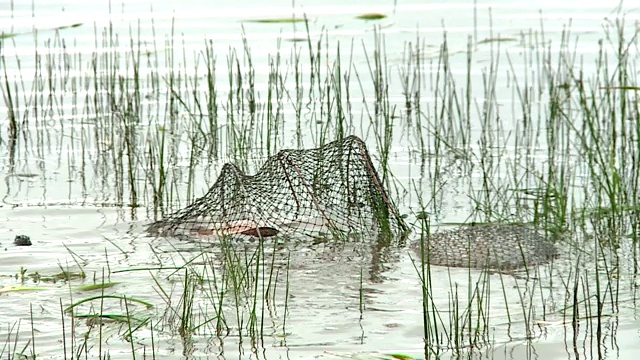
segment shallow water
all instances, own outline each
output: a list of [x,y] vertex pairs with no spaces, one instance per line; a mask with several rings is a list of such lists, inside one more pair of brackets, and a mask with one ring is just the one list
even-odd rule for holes
[[[3,289],[14,286],[37,287],[41,290],[1,293],[4,324],[21,324],[11,332],[22,343],[31,333],[30,317],[32,313],[38,353],[44,358],[59,358],[63,328],[60,308],[86,297],[101,294],[100,290],[79,291],[79,285],[100,283],[103,275],[111,273],[105,280],[120,283],[113,288],[105,289],[105,294],[122,294],[154,304],[154,309],[132,306],[128,310],[137,317],[154,316],[156,354],[163,357],[202,356],[223,352],[228,357],[237,357],[242,352],[250,352],[246,339],[239,345],[237,336],[215,337],[209,330],[199,331],[189,339],[181,339],[162,314],[167,305],[159,289],[173,293],[173,301],[178,301],[182,286],[180,272],[172,275],[171,266],[179,266],[190,259],[200,264],[202,250],[215,265],[223,254],[219,246],[142,236],[140,223],[121,220],[122,213],[112,209],[58,207],[27,209],[2,209],[4,239],[12,237],[14,233],[28,233],[34,242],[33,247],[16,247],[4,241],[0,271]],[[409,250],[403,247],[387,249],[381,252],[369,245],[298,242],[292,241],[272,248],[273,242],[264,243],[268,262],[274,256],[276,267],[282,271],[276,290],[276,301],[265,308],[263,341],[258,352],[267,358],[299,358],[381,353],[401,353],[418,357],[424,353],[420,286]],[[573,261],[565,256],[552,264],[539,267],[528,277],[521,271],[514,275],[432,267],[432,303],[440,310],[446,324],[453,290],[457,291],[461,304],[466,304],[468,284],[479,281],[486,286],[484,300],[490,299],[490,348],[476,350],[477,358],[565,358],[574,351],[584,355],[593,351],[590,326],[596,324],[586,321],[578,331],[574,350],[564,348],[572,341],[570,316],[565,319],[557,311],[565,306],[566,286],[561,282],[572,280],[565,269],[571,270]],[[607,354],[613,358],[625,358],[633,353],[626,343],[637,335],[638,320],[633,317],[605,316],[603,320],[603,342],[617,347],[617,353]],[[109,340],[103,346],[115,358],[131,356],[131,345],[117,336],[127,329],[117,324],[102,325],[103,336]],[[29,274],[54,275],[63,270],[78,272],[79,264],[88,276],[83,280],[42,280],[36,283],[28,278],[22,281],[13,277],[22,267]],[[148,330],[140,330],[134,335],[136,353],[150,352],[151,336]],[[283,320],[284,265],[289,262],[289,294],[286,325]],[[211,302],[200,291],[195,302],[199,306],[195,312],[201,316],[211,316]],[[619,306],[631,315],[637,313],[633,307],[632,293],[621,289]],[[105,301],[103,313],[125,313],[123,303]],[[257,242],[235,243],[235,254],[253,253]],[[539,324],[528,342],[524,320],[528,317]],[[88,342],[91,355],[96,353],[99,342],[95,331]],[[76,321],[75,330],[79,337],[89,329],[86,321]],[[70,344],[70,318],[65,316],[67,340]],[[161,266],[168,270],[133,270]],[[523,315],[522,304],[531,312]],[[90,313],[88,307],[78,313]]]
[[[167,358],[368,358],[393,352],[424,358],[421,284],[410,251],[405,245],[378,248],[375,244],[336,244],[296,239],[280,245],[271,241],[264,243],[265,260],[278,271],[274,301],[257,301],[264,337],[254,345],[246,332],[247,314],[237,319],[234,304],[224,304],[230,335],[215,336],[213,325],[204,326],[192,336],[181,336],[172,309],[179,313],[185,270],[171,270],[193,261],[191,271],[224,274],[221,257],[234,254],[244,261],[256,252],[257,242],[243,242],[230,247],[145,236],[143,229],[153,218],[149,193],[141,192],[140,209],[121,208],[126,195],[116,195],[113,165],[105,154],[119,145],[119,134],[93,138],[103,115],[78,110],[72,99],[83,99],[83,85],[75,95],[64,93],[52,111],[40,113],[37,121],[28,116],[30,130],[14,155],[4,151],[0,157],[2,203],[0,207],[0,335],[12,349],[0,348],[0,355],[13,353],[14,340],[18,348],[34,346],[39,358],[61,358],[63,339],[67,354],[84,342],[89,359],[107,351],[114,358],[131,358],[131,352]],[[496,84],[512,84],[511,72],[536,79],[524,66],[530,49],[522,34],[544,30],[538,39],[556,52],[563,31],[569,28],[579,41],[575,54],[593,60],[603,33],[602,25],[617,14],[612,6],[597,2],[582,3],[578,9],[571,1],[508,2],[478,3],[476,11],[472,2],[423,3],[418,1],[329,3],[297,2],[293,11],[290,2],[215,4],[134,1],[121,4],[75,2],[2,5],[0,31],[19,35],[3,40],[2,51],[8,62],[6,73],[11,82],[21,78],[28,90],[35,64],[34,50],[59,54],[59,42],[46,39],[65,39],[65,48],[82,58],[76,79],[92,75],[88,63],[92,53],[108,51],[95,43],[109,23],[120,37],[118,50],[129,50],[130,29],[139,34],[144,53],[167,54],[173,27],[175,41],[184,52],[177,61],[185,73],[194,73],[205,39],[210,39],[218,61],[219,92],[228,93],[226,58],[231,47],[242,54],[242,32],[248,41],[256,71],[256,90],[266,91],[270,58],[279,50],[287,59],[290,49],[307,45],[285,40],[308,36],[303,25],[247,23],[242,20],[306,15],[310,21],[310,39],[315,42],[325,35],[333,45],[340,42],[342,59],[352,56],[353,71],[360,71],[364,88],[371,88],[367,57],[361,48],[374,49],[374,23],[354,20],[355,15],[377,11],[390,15],[379,23],[390,67],[390,100],[401,110],[405,99],[396,76],[402,72],[405,42],[423,41],[434,70],[445,29],[455,75],[465,77],[468,38],[474,39],[472,83],[474,98],[481,102],[483,74],[498,46],[511,56],[512,67],[497,74]],[[589,265],[595,253],[574,248],[554,263],[514,274],[486,273],[462,269],[432,268],[431,299],[441,314],[440,332],[448,332],[454,291],[464,308],[478,283],[491,303],[476,305],[487,311],[488,332],[478,349],[463,348],[462,353],[473,358],[524,359],[596,358],[619,359],[634,358],[638,349],[638,315],[632,262],[624,258],[618,266],[624,285],[615,289],[617,311],[612,311],[611,299],[606,299],[600,340],[595,335],[594,303],[581,304],[579,327],[572,328],[570,312],[565,319],[560,311],[570,304],[575,284],[582,294],[594,294],[596,273],[588,266],[575,275],[578,254]],[[103,277],[118,284],[104,291],[150,302],[154,308],[105,301],[102,313],[133,313],[137,319],[151,318],[154,326],[145,325],[133,333],[133,344],[125,339],[126,326],[114,323],[92,328],[87,320],[73,320],[60,309],[101,291],[81,291],[78,286],[102,282]],[[467,196],[482,179],[483,173],[462,167],[453,159],[445,158],[441,170],[448,175],[433,223],[465,222],[474,205]],[[391,145],[391,167],[401,186],[431,192],[430,170],[417,158],[418,139],[398,130]],[[365,112],[359,100],[370,102],[375,94],[356,92],[352,131],[364,137],[377,160],[375,131],[358,123]],[[202,162],[195,170],[195,195],[206,192],[226,158]],[[194,298],[196,324],[213,317],[216,303],[203,285]],[[513,86],[504,85],[496,94],[504,116],[518,118]],[[286,121],[281,136],[274,140],[278,148],[295,147],[295,124]],[[144,90],[150,118],[166,99],[150,88]],[[543,167],[547,157],[543,140],[531,148],[531,165]],[[175,192],[186,194],[185,178],[190,166],[188,153],[175,166],[182,180]],[[408,194],[398,203],[403,214],[419,210],[417,196]],[[312,127],[302,140],[303,147],[317,146],[317,128]],[[64,281],[53,276],[65,270],[77,275],[82,269],[87,278]],[[21,233],[31,237],[32,247],[13,247],[13,238]],[[6,146],[7,113],[4,105],[0,111],[2,147]],[[624,7],[627,29],[640,17],[636,8]],[[424,109],[432,109],[438,98],[433,91],[423,91]],[[93,302],[93,309],[82,305],[79,314],[100,311],[100,302]],[[574,175],[577,182],[589,172],[578,164]],[[502,159],[518,156],[511,147],[506,146]],[[477,136],[483,125],[472,122],[471,132]],[[454,357],[454,352],[442,344],[443,357]],[[296,113],[287,106],[281,111],[285,119]],[[594,69],[593,61],[584,61],[584,72]],[[511,176],[509,169],[503,169],[495,178]],[[329,59],[336,57],[336,46],[329,46]],[[18,291],[11,287],[35,287],[43,289]],[[33,329],[36,345],[28,344]],[[307,120],[312,124],[318,115],[310,114]],[[252,159],[259,165],[265,154]],[[628,245],[618,252],[631,254]],[[471,148],[478,153],[480,146],[473,142]],[[263,280],[270,274],[260,273],[256,277]],[[58,26],[83,25],[56,30]],[[540,323],[536,326],[526,326],[527,321]],[[474,326],[481,323],[473,313]],[[505,41],[476,42],[501,38]],[[417,232],[408,240],[417,241]],[[177,195],[183,203],[187,195]]]

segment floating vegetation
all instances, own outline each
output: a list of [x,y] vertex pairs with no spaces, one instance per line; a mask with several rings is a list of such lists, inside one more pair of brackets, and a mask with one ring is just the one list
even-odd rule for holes
[[291,18],[279,18],[259,19],[255,19],[243,20],[243,22],[255,23],[270,24],[278,24],[295,23],[299,23],[304,22],[307,20],[304,18],[297,18],[293,17]]
[[39,176],[38,174],[30,173],[13,173],[15,174],[10,174],[6,176],[7,178],[11,177],[26,178],[34,178]]
[[98,300],[102,301],[111,299],[114,300],[118,300],[123,301],[127,303],[135,303],[140,304],[144,306],[148,309],[155,307],[150,303],[140,299],[130,297],[118,295],[99,295],[97,296],[89,297],[76,302],[70,305],[64,309],[65,312],[69,312],[78,306],[91,301]]
[[385,359],[404,360],[418,360],[418,359],[412,356],[407,355],[403,354],[396,353],[394,354],[385,354],[388,358]]
[[387,353],[383,354],[374,352],[370,353],[368,352],[361,352],[363,353],[348,354],[350,355],[328,353],[328,355],[331,355],[331,359],[341,359],[364,360],[417,360],[421,359],[409,355],[398,353]]
[[85,285],[80,286],[76,287],[76,290],[81,291],[87,291],[100,290],[104,289],[111,288],[121,283],[119,282],[104,282],[106,283],[101,283]]
[[42,287],[38,287],[18,286],[6,286],[8,287],[4,287],[0,288],[0,294],[14,292],[23,292],[34,291],[47,290],[47,288]]
[[134,317],[129,315],[123,314],[74,314],[74,318],[79,319],[87,319],[89,325],[103,325],[109,323],[127,323],[133,320],[134,321],[139,324],[148,322],[151,318],[146,318],[142,319]]
[[636,91],[640,91],[640,87],[636,86],[604,86],[599,88],[602,90],[623,90]]
[[356,19],[367,20],[378,20],[383,19],[387,17],[385,14],[379,13],[364,13],[366,14],[362,14],[355,17]]
[[[73,23],[75,24],[61,26],[52,28],[38,29],[38,31],[43,31],[47,30],[52,31],[57,31],[66,29],[75,28],[79,27],[83,25],[83,23]],[[0,40],[11,38],[15,37],[19,35],[27,35],[33,33],[30,31],[26,32],[18,33],[3,33],[5,32],[0,33]]]
[[514,42],[519,41],[519,39],[510,37],[498,37],[496,38],[486,38],[481,40],[476,43],[478,44],[497,43],[508,42]]
[[290,38],[286,39],[287,41],[292,42],[307,42],[310,40],[306,37],[293,37],[295,38]]
[[56,30],[62,30],[71,28],[75,28],[79,27],[83,25],[83,23],[73,23],[75,24],[60,26],[53,29]]
[[35,282],[42,282],[55,283],[59,281],[82,280],[86,278],[86,274],[83,272],[61,271],[61,272],[49,275],[41,274],[38,272],[29,273],[26,268],[21,268],[19,272],[14,275],[14,278],[22,282],[29,280]]

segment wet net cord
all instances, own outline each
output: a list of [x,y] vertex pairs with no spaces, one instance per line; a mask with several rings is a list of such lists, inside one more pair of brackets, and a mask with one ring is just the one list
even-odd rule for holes
[[[149,226],[149,232],[156,235],[175,235],[180,234],[203,235],[225,235],[253,233],[251,229],[268,229],[270,234],[286,233],[293,234],[298,233],[302,234],[330,232],[349,233],[367,233],[374,229],[386,229],[396,234],[407,232],[407,227],[383,188],[364,142],[355,136],[350,136],[315,149],[301,150],[283,150],[268,158],[255,175],[246,175],[235,164],[225,164],[217,180],[205,195],[186,207]],[[257,231],[259,237],[264,233]]]

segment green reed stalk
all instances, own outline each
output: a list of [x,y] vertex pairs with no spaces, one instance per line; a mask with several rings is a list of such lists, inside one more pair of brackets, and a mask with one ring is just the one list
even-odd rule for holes
[[123,301],[124,299],[126,317],[129,336],[130,338],[131,353],[132,359],[134,359],[135,360],[136,356],[135,351],[134,342],[132,338],[133,337],[133,333],[131,323],[131,318],[129,310],[128,302],[126,296],[124,296]]
[[206,44],[205,49],[206,53],[205,58],[206,67],[207,95],[206,103],[207,109],[207,117],[209,121],[208,132],[208,136],[210,136],[208,151],[210,157],[217,159],[219,155],[219,144],[218,133],[219,129],[218,118],[218,103],[216,79],[216,57],[213,51],[213,43],[210,39]]

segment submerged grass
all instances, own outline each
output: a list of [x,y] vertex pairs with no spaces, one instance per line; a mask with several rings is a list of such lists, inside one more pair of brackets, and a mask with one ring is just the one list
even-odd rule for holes
[[[222,72],[211,40],[191,57],[171,33],[163,44],[154,37],[147,45],[132,31],[126,51],[111,25],[96,34],[96,51],[90,56],[75,54],[57,36],[44,49],[36,48],[33,79],[11,78],[6,71],[12,60],[1,55],[4,72],[2,87],[8,125],[3,141],[9,149],[34,147],[42,159],[52,133],[73,140],[68,144],[81,147],[67,154],[80,173],[83,191],[98,179],[107,198],[130,211],[130,218],[146,218],[135,210],[143,206],[154,220],[190,202],[213,180],[220,163],[231,160],[250,173],[268,156],[285,147],[309,148],[355,133],[369,135],[382,181],[404,213],[411,213],[420,256],[413,260],[422,292],[422,319],[425,357],[450,352],[458,356],[493,343],[495,332],[494,314],[501,313],[510,330],[529,342],[537,336],[539,324],[549,318],[571,322],[574,343],[583,322],[601,331],[605,317],[618,315],[622,280],[628,274],[638,274],[640,128],[637,89],[637,33],[624,34],[625,24],[621,21],[605,25],[605,40],[599,44],[594,73],[586,73],[571,46],[573,38],[567,29],[557,49],[550,49],[543,31],[521,34],[519,54],[503,49],[512,39],[494,37],[467,45],[464,76],[455,73],[460,61],[451,57],[446,33],[436,56],[430,58],[423,39],[407,45],[399,66],[403,104],[392,101],[394,87],[384,36],[375,33],[373,50],[362,44],[366,67],[354,65],[354,44],[330,46],[327,34],[285,53],[280,48],[266,60],[268,71],[259,74],[248,39],[226,55],[226,73]],[[127,328],[119,335],[131,344],[132,357],[139,353],[132,341],[137,330],[150,329],[153,355],[157,349],[153,332],[164,331],[181,338],[186,348],[196,336],[237,337],[241,345],[246,338],[255,353],[266,346],[269,327],[281,329],[281,343],[285,345],[290,327],[290,252],[279,241],[245,245],[224,237],[212,248],[185,254],[175,249],[182,264],[128,270],[150,273],[152,285],[166,307],[161,315],[140,313],[131,306],[136,303],[150,311],[151,303],[130,295],[104,294],[118,283],[108,278],[73,290],[100,290],[103,294],[61,304],[64,354],[72,358],[91,357],[87,339],[98,335],[101,356],[104,344],[101,321],[113,320]],[[467,271],[464,281],[454,280],[450,269],[447,288],[436,287],[427,249],[431,234],[443,215],[452,186],[464,189],[472,212],[465,221],[531,224],[558,241],[571,265],[558,269],[554,264],[513,274]],[[420,168],[411,185],[394,172],[399,143]],[[11,336],[21,324],[10,327],[0,357],[30,350],[36,356],[35,335],[25,341]],[[99,311],[71,317],[71,343],[67,343],[67,314],[78,306],[100,301]],[[506,67],[513,108],[504,110],[499,92]],[[475,49],[479,44],[490,48],[490,62],[476,70]],[[361,317],[368,316],[363,293],[366,269],[360,269],[358,310]],[[34,281],[72,281],[74,273],[63,271],[52,277],[33,276]],[[78,319],[95,321],[82,336],[76,328]],[[124,305],[123,314],[111,312],[111,300]],[[71,252],[81,270],[88,261]],[[618,254],[630,244],[633,251],[627,258]],[[276,23],[301,19],[255,20]],[[425,100],[428,88],[435,99]],[[78,70],[81,76],[72,76],[68,70]],[[503,299],[495,295],[498,285]],[[392,246],[386,241],[379,248]]]

